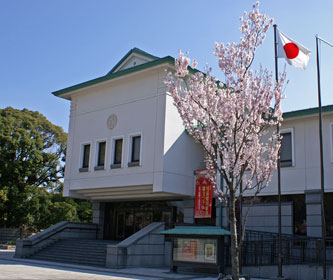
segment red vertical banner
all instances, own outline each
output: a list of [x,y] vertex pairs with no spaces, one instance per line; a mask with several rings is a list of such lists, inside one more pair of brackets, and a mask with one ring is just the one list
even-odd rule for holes
[[196,182],[195,199],[195,203],[194,218],[211,218],[212,210],[213,187],[213,185],[206,175],[207,175],[207,170],[198,170],[196,173]]

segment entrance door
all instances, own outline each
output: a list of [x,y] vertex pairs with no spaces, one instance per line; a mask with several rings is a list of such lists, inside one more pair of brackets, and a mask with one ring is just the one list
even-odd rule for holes
[[153,202],[131,202],[111,203],[107,203],[106,206],[104,230],[104,239],[117,240],[122,240],[130,236],[153,222],[165,222],[169,224],[176,222],[176,207],[172,206],[169,206],[167,201],[157,202],[159,201]]
[[135,233],[133,225],[134,223],[134,213],[126,213],[125,226],[125,238],[132,235],[134,233]]
[[152,223],[153,213],[151,212],[137,212],[139,213],[135,213],[135,217],[134,224],[135,232],[136,232],[140,230],[146,226]]
[[118,212],[116,215],[116,239],[124,239],[125,237],[125,212]]

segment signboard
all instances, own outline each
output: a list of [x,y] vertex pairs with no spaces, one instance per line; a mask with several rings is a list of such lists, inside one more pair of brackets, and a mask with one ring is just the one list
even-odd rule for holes
[[188,237],[182,236],[184,237],[175,237],[173,241],[173,260],[176,261],[195,263],[208,263],[217,264],[217,239],[209,238],[194,238]]
[[204,244],[204,259],[207,261],[211,261],[216,262],[216,243],[212,242],[209,242]]
[[185,259],[195,260],[197,255],[197,241],[195,240],[191,240],[183,239],[182,246],[182,258]]
[[207,174],[207,170],[198,170],[196,173],[196,182],[195,201],[195,205],[194,218],[211,218],[212,210],[213,187],[212,183],[208,178]]

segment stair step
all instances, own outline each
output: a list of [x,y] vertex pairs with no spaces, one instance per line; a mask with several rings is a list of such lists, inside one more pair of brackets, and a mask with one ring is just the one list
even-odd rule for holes
[[94,262],[105,262],[106,260],[107,259],[102,257],[96,258],[91,258],[88,256],[76,256],[76,257],[64,255],[65,256],[58,256],[45,254],[40,253],[42,254],[36,254],[31,258],[49,258],[63,260],[90,260]]
[[73,242],[74,243],[83,243],[100,244],[116,244],[120,241],[98,240],[81,239],[60,239],[59,242],[64,242],[69,243]]
[[50,261],[68,263],[87,265],[98,266],[106,266],[106,250],[108,244],[116,244],[119,242],[113,241],[96,240],[74,239],[61,239],[37,252],[30,258],[34,259]]
[[69,247],[60,245],[56,245],[58,246],[51,246],[47,247],[48,249],[57,250],[68,250],[68,251],[72,250],[86,252],[92,252],[97,251],[101,252],[105,251],[106,252],[107,247],[95,248],[91,248],[76,246]]
[[88,255],[70,254],[65,254],[57,253],[57,254],[46,252],[39,252],[41,253],[36,253],[35,256],[42,257],[47,257],[49,256],[57,258],[62,258],[66,257],[75,259],[78,258],[80,259],[83,258],[93,259],[104,260],[106,259],[106,255]]
[[70,243],[75,243],[90,244],[112,244],[112,242],[99,242],[101,241],[96,242],[87,240],[83,240],[77,239],[78,240],[73,239],[75,240],[70,240],[60,239],[59,242]]
[[43,260],[50,261],[55,261],[67,263],[75,263],[90,264],[105,265],[106,261],[104,260],[100,260],[82,259],[64,258],[59,258],[48,256],[49,257],[44,256],[42,257],[34,257],[33,259]]
[[98,251],[99,250],[93,251],[86,251],[78,249],[76,250],[64,250],[60,248],[46,248],[45,250],[41,250],[49,253],[60,254],[67,254],[88,255],[106,255],[106,250]]
[[36,257],[32,259],[47,261],[58,262],[66,263],[79,264],[85,265],[98,266],[105,266],[105,262],[101,262],[89,260],[83,260],[69,259],[71,260],[66,259],[62,259],[49,257],[45,257],[41,258]]

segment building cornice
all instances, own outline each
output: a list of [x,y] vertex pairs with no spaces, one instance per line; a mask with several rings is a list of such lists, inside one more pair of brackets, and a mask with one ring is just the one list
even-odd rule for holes
[[[283,118],[285,119],[296,118],[305,117],[313,115],[317,115],[319,112],[318,106],[313,108],[303,109],[301,110],[291,111],[283,113]],[[333,112],[333,105],[322,106],[322,112],[324,113]]]

